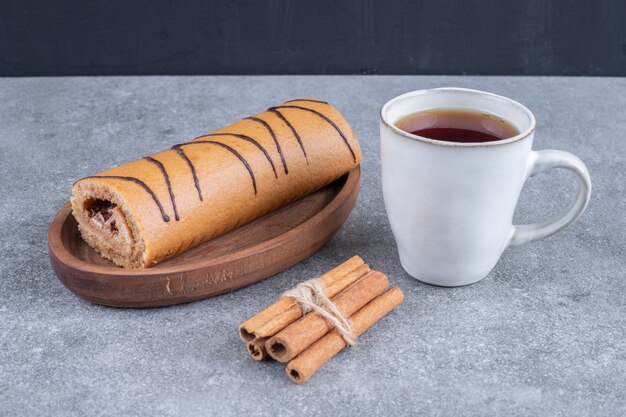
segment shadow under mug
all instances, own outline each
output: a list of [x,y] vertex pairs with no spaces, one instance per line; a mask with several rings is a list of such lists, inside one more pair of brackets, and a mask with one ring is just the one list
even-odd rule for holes
[[[383,196],[388,217],[397,245],[401,264],[407,273],[420,281],[441,286],[457,286],[471,284],[487,276],[496,264],[505,248],[545,238],[561,230],[576,220],[586,208],[590,197],[591,181],[587,168],[579,158],[567,152],[555,150],[532,151],[532,145],[535,128],[535,117],[525,106],[508,98],[481,91],[458,88],[437,88],[406,93],[391,100],[382,107],[380,119],[380,136]],[[499,141],[478,143],[460,143],[435,140],[407,133],[394,125],[397,121],[413,113],[439,108],[465,109],[493,114],[511,123],[520,133],[513,137]],[[576,173],[579,185],[576,199],[566,211],[544,222],[525,225],[512,225],[513,214],[524,182],[528,177],[553,168],[564,168]]]

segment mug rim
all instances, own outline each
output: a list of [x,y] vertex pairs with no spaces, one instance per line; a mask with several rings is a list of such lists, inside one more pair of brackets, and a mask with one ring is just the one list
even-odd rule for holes
[[[472,147],[495,146],[503,145],[518,141],[527,137],[533,133],[536,127],[536,121],[532,112],[524,105],[510,98],[492,93],[479,90],[457,87],[441,87],[437,88],[425,89],[411,91],[395,97],[386,102],[381,108],[380,113],[380,121],[396,133],[407,138],[435,145],[455,147]],[[391,106],[396,102],[404,98],[421,95],[435,91],[453,91],[468,92],[474,94],[487,96],[501,100],[522,110],[527,116],[530,122],[529,127],[513,137],[501,140],[488,142],[452,142],[433,139],[413,134],[402,130],[386,119],[386,113]]]

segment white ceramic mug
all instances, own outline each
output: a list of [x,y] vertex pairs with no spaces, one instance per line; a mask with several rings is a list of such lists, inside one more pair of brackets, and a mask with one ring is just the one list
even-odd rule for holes
[[[387,214],[397,245],[401,264],[408,274],[421,281],[440,286],[457,286],[471,284],[484,278],[494,267],[505,248],[545,238],[568,226],[582,214],[590,198],[591,182],[587,168],[579,158],[567,152],[555,150],[532,151],[532,146],[536,119],[527,108],[516,101],[490,93],[460,88],[439,88],[411,92],[392,99],[382,107],[380,124],[383,192]],[[413,113],[439,108],[464,109],[493,114],[511,123],[520,133],[516,136],[499,141],[479,143],[459,143],[434,140],[407,133],[394,125],[397,121]],[[512,225],[513,214],[524,182],[528,177],[553,168],[565,168],[575,173],[579,181],[577,197],[571,206],[563,213],[544,222],[525,225]]]

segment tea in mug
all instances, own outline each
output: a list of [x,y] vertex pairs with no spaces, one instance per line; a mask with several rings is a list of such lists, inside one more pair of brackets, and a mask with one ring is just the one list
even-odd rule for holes
[[511,124],[505,120],[492,114],[461,109],[433,109],[412,114],[405,117],[396,122],[396,126],[402,130],[411,134],[435,140],[462,143],[471,143],[492,142],[507,139],[518,135],[519,131]]

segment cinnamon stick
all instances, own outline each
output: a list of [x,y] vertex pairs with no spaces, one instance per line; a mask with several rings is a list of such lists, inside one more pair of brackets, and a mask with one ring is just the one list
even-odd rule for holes
[[[294,305],[274,317],[256,329],[255,333],[256,337],[267,338],[274,335],[302,317],[302,309],[296,302]],[[370,267],[364,264],[358,267],[354,270],[332,282],[324,289],[327,297],[332,298],[349,286],[364,276],[371,271]]]
[[[337,330],[333,330],[318,340],[301,353],[287,365],[286,372],[290,379],[299,384],[306,382],[323,364],[347,346],[346,342]],[[403,302],[403,292],[398,288],[392,288],[371,301],[354,314],[350,319],[353,332],[357,336],[364,332],[379,320]]]
[[253,359],[260,361],[267,359],[268,357],[267,351],[265,345],[267,338],[256,338],[246,344],[249,352]]
[[255,331],[257,327],[263,324],[268,320],[285,310],[294,305],[294,300],[287,298],[280,298],[278,301],[240,325],[239,332],[240,337],[245,344],[256,338]]
[[[240,337],[245,344],[260,336],[257,333],[258,328],[262,326],[270,320],[283,313],[293,307],[299,309],[297,304],[294,299],[287,297],[283,297],[272,305],[246,321],[240,326],[239,331]],[[364,261],[358,256],[354,256],[334,269],[324,274],[318,278],[318,282],[327,292],[332,289],[336,289],[339,284],[333,286],[333,283],[338,282],[351,272],[364,265]],[[346,282],[344,286],[336,291],[338,292],[352,282]],[[269,329],[277,328],[273,324]],[[296,317],[293,321],[297,320],[301,316],[300,312],[300,316]],[[281,320],[281,324],[289,320]],[[293,312],[291,312],[289,317],[293,317]],[[273,334],[266,334],[265,337],[273,335]],[[285,324],[284,327],[292,322],[292,321]],[[264,334],[268,331],[266,327]],[[283,327],[276,329],[276,332]]]
[[[266,348],[269,355],[274,359],[280,362],[288,362],[332,329],[332,325],[319,313],[313,312],[285,328],[266,342]],[[370,271],[366,275],[337,295],[332,300],[337,309],[344,315],[349,316],[353,314],[376,297],[383,293],[389,284],[387,277],[382,273],[377,271]]]

